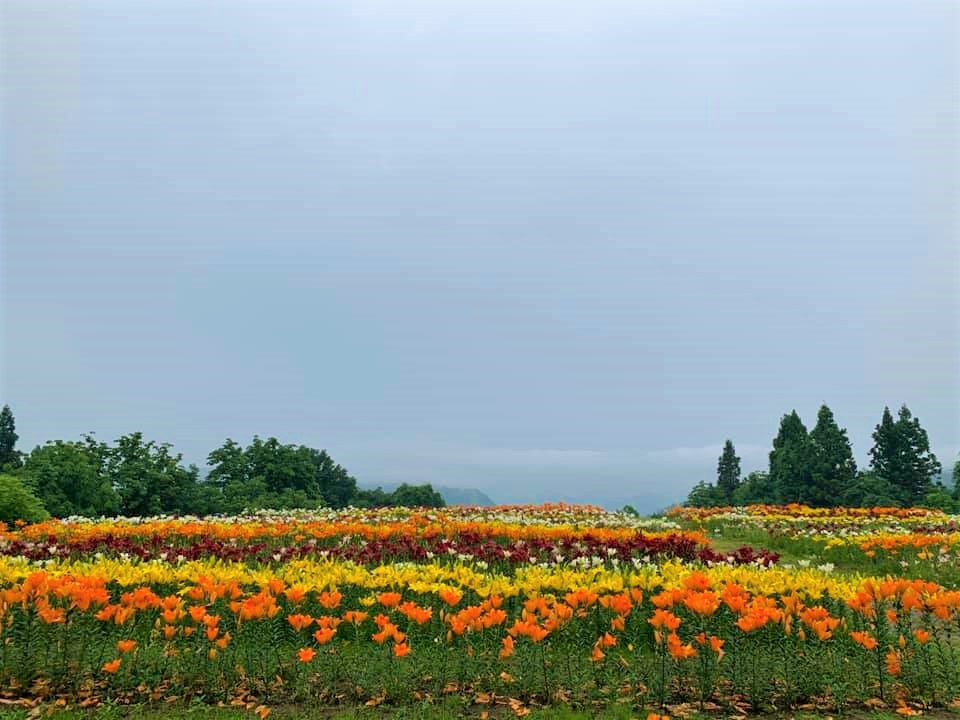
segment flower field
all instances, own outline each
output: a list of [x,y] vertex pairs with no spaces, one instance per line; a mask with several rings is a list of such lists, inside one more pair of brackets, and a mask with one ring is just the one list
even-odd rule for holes
[[673,518],[714,538],[734,538],[739,541],[755,543],[794,556],[804,556],[869,574],[935,579],[951,587],[960,587],[960,517],[939,511],[920,508],[849,508],[817,509],[794,505],[790,506],[753,506],[746,508],[684,508],[674,511]]
[[65,520],[7,529],[0,536],[0,693],[7,702],[40,700],[73,704],[186,700],[245,705],[265,714],[272,702],[367,706],[439,702],[454,695],[481,713],[496,706],[521,716],[531,707],[551,705],[735,709],[738,713],[801,706],[835,709],[861,704],[890,706],[905,715],[956,702],[960,694],[960,595],[957,518],[930,511],[814,509],[798,506],[681,510],[661,519],[643,519],[590,507],[559,506],[282,513],[208,519]]

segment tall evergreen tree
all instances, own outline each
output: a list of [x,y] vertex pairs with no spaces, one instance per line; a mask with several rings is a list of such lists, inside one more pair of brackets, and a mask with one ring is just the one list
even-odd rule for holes
[[909,494],[911,501],[915,503],[923,500],[927,493],[934,489],[934,485],[939,483],[939,477],[942,472],[942,465],[930,448],[927,431],[922,427],[918,418],[914,417],[906,405],[902,405],[898,414],[897,425],[901,446],[906,452],[905,476],[902,485]]
[[905,404],[899,409],[897,421],[893,420],[888,408],[884,408],[884,414],[873,435],[875,444],[871,451],[871,466],[876,474],[892,482],[898,489],[904,502],[911,505],[920,502],[933,487],[934,480],[942,470],[942,466],[930,449],[927,433],[920,424],[919,419],[914,417]]
[[819,411],[816,425],[810,433],[810,438],[812,457],[812,483],[806,501],[813,506],[828,506],[837,505],[843,495],[854,482],[857,475],[857,467],[846,430],[839,427],[830,408],[824,404]]
[[5,467],[14,468],[19,467],[21,463],[20,453],[16,449],[16,444],[19,438],[15,430],[15,420],[9,405],[4,405],[0,413],[0,469]]
[[953,487],[953,495],[956,500],[960,500],[960,458],[958,458],[953,467],[952,475]]
[[893,480],[892,474],[898,470],[900,451],[898,447],[897,431],[895,422],[888,406],[885,405],[880,423],[876,426],[872,436],[874,444],[869,453],[871,458],[870,467],[875,474],[888,480]]
[[778,500],[782,502],[809,502],[812,482],[811,461],[811,445],[807,430],[796,411],[783,415],[777,437],[773,440],[773,449],[769,456],[770,480],[776,490]]
[[716,487],[724,502],[732,503],[734,493],[740,483],[741,472],[740,459],[736,454],[734,446],[731,440],[727,439],[718,462]]

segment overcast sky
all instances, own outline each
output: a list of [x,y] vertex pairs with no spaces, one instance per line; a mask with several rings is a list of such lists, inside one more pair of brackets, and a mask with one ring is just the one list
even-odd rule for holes
[[246,442],[254,433],[325,448],[364,483],[411,481],[481,488],[499,501],[569,499],[658,506],[680,498],[698,479],[713,479],[721,442],[732,437],[748,470],[763,467],[781,415],[795,407],[810,427],[820,402],[830,404],[863,461],[884,405],[909,404],[947,466],[960,450],[960,154],[960,5],[953,0],[742,2],[733,0],[286,2],[4,0],[2,24],[2,396],[14,408],[23,448],[92,430],[105,440],[136,429],[173,444],[196,463],[228,436]]

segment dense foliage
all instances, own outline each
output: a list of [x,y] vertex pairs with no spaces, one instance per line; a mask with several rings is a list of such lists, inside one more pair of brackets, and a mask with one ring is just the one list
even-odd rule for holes
[[[443,507],[443,497],[429,485],[402,485],[391,492],[358,489],[356,480],[324,450],[255,437],[246,448],[230,439],[208,455],[209,472],[204,478],[196,465],[184,465],[182,455],[173,451],[172,445],[145,439],[141,432],[124,435],[111,444],[103,442],[88,434],[77,441],[52,440],[23,455],[15,449],[17,438],[12,411],[5,405],[0,416],[0,467],[17,476],[25,491],[54,517],[146,516],[166,513],[197,515],[232,513],[258,509],[274,509],[408,506]],[[32,512],[19,517],[32,522],[39,518]],[[7,507],[33,507],[18,500]],[[22,497],[10,490],[10,497]]]
[[729,505],[801,503],[815,507],[927,506],[951,511],[960,509],[960,460],[954,470],[952,493],[939,479],[942,467],[930,448],[927,433],[905,405],[901,408],[895,421],[887,407],[875,430],[869,470],[858,470],[846,429],[838,425],[830,408],[824,404],[819,410],[816,425],[809,432],[795,410],[783,416],[769,456],[769,471],[754,471],[740,482],[740,463],[731,440],[727,440],[719,460],[716,483],[699,482],[690,493],[685,504],[694,507],[715,507]]
[[0,475],[0,523],[12,524],[18,522],[38,522],[48,517],[43,505],[39,499],[27,488],[19,478],[9,475]]

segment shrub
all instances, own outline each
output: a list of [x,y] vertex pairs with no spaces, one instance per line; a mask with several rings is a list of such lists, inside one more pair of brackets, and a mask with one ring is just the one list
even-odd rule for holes
[[10,525],[19,520],[31,523],[38,522],[50,517],[41,502],[19,478],[8,475],[0,475],[0,520]]
[[722,491],[712,484],[701,481],[691,489],[685,504],[692,507],[718,507],[726,504]]
[[904,505],[897,486],[886,479],[871,472],[860,472],[854,482],[844,493],[840,499],[843,505],[849,507],[898,507]]
[[942,485],[938,484],[931,491],[927,493],[920,505],[929,508],[942,510],[949,513],[957,512],[960,502],[952,496],[949,490]]

